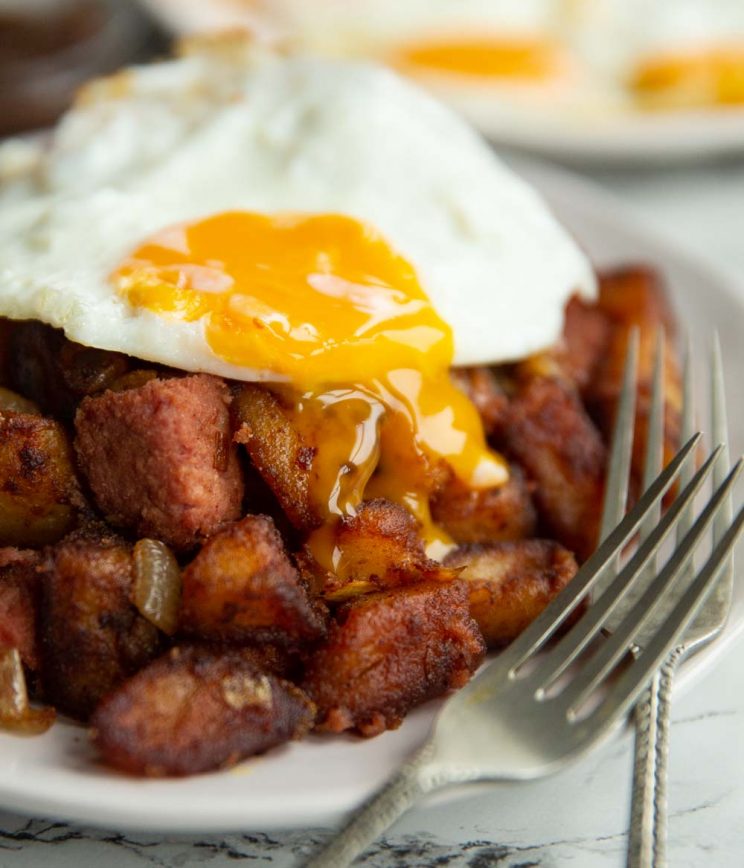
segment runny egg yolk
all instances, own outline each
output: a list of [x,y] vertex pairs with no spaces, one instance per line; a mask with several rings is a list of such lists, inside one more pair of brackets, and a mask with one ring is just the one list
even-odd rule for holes
[[429,495],[443,474],[453,473],[475,489],[501,485],[508,479],[504,461],[488,449],[478,413],[467,397],[451,383],[449,372],[454,350],[452,330],[438,315],[420,285],[414,268],[371,227],[351,217],[335,214],[301,215],[230,212],[169,228],[148,239],[121,264],[112,276],[116,288],[133,306],[186,321],[202,320],[211,352],[221,359],[259,374],[278,397],[303,441],[311,445],[310,494],[315,512],[326,521],[308,542],[318,561],[327,569],[343,571],[343,552],[334,547],[333,528],[341,517],[353,515],[361,500],[383,497],[408,508],[421,523],[423,536],[432,549],[447,538],[429,519]]
[[549,80],[560,76],[565,68],[565,57],[561,48],[544,37],[513,34],[509,36],[464,37],[460,39],[446,38],[413,42],[398,46],[392,58],[393,64],[404,69],[435,72],[475,78],[521,80],[529,82]]
[[661,54],[647,58],[638,65],[632,77],[631,86],[639,100],[653,108],[676,108],[735,105],[744,104],[744,43],[721,46],[714,46],[685,52]]

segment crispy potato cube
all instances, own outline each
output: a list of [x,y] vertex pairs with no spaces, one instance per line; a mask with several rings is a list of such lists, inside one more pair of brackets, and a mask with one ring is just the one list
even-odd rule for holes
[[647,360],[652,358],[657,328],[661,325],[672,337],[676,332],[675,319],[670,302],[660,276],[654,268],[644,265],[629,265],[604,271],[599,274],[599,291],[597,306],[612,322],[630,327],[634,325],[647,332],[644,336],[648,343],[646,348]]
[[114,538],[90,539],[80,536],[63,541],[50,552],[41,574],[40,629],[42,682],[45,698],[62,711],[78,719],[86,719],[103,696],[152,659],[161,650],[157,629],[141,616],[130,601],[133,577],[132,553],[129,546]]
[[508,408],[508,397],[496,375],[490,368],[480,366],[476,367],[454,368],[451,373],[453,381],[470,399],[478,411],[485,431],[488,437],[498,436],[503,424],[505,414]]
[[470,489],[454,476],[435,494],[431,501],[432,518],[458,543],[478,542],[482,543],[525,538],[534,535],[536,520],[536,511],[532,500],[531,489],[520,467],[511,465],[509,479],[503,486],[478,490]]
[[577,387],[583,393],[591,381],[596,370],[606,352],[610,338],[610,324],[608,316],[595,304],[587,303],[575,295],[566,306],[562,343],[554,354],[564,373]]
[[504,542],[487,545],[472,544],[461,546],[446,556],[445,565],[459,570],[459,578],[467,581],[470,595],[470,611],[489,647],[499,647],[512,641],[531,623],[576,574],[577,566],[574,556],[559,544],[552,541],[531,539],[514,542]]
[[451,580],[456,577],[437,562],[427,558],[417,522],[411,513],[402,506],[383,499],[376,499],[361,503],[355,516],[344,518],[333,531],[333,546],[340,556],[334,573],[323,571],[313,559],[309,551],[300,556],[301,564],[312,576],[311,584],[329,601],[341,601],[366,593],[422,581]]
[[322,519],[310,496],[310,485],[315,448],[303,440],[299,433],[292,425],[279,397],[261,386],[250,384],[244,384],[239,387],[234,398],[233,411],[240,425],[235,440],[244,444],[256,469],[272,491],[293,526],[300,531],[310,530],[320,525]]
[[603,496],[606,450],[598,431],[587,414],[576,392],[561,380],[544,377],[533,377],[524,382],[510,406],[505,439],[509,453],[525,470],[529,479],[535,483],[534,497],[540,520],[549,535],[565,545],[582,560],[589,556],[596,546]]
[[125,772],[150,776],[179,776],[199,773],[232,765],[244,758],[263,752],[288,740],[301,738],[311,727],[314,717],[314,706],[299,688],[259,669],[250,655],[240,650],[217,650],[192,647],[172,650],[142,670],[102,701],[92,718],[93,738],[105,762]]
[[40,546],[55,542],[71,529],[75,523],[82,499],[73,468],[70,448],[66,434],[58,422],[40,416],[7,411],[0,413],[0,546]]
[[0,553],[0,648],[15,648],[19,651],[22,661],[29,669],[37,670],[39,661],[36,624],[39,584],[37,570],[40,555],[33,551],[23,551],[12,548],[1,548]]
[[456,581],[449,583],[422,583],[362,597],[343,608],[325,643],[309,658],[303,687],[318,705],[318,729],[334,732],[355,729],[365,736],[376,735],[388,728],[396,728],[410,709],[420,703],[466,683],[484,657],[485,646],[480,633],[468,610],[468,589],[466,583]]
[[206,639],[229,641],[266,641],[292,645],[318,639],[325,634],[324,610],[311,598],[301,577],[288,558],[283,542],[270,518],[263,516],[248,516],[241,521],[211,538],[183,572],[183,592],[180,622],[183,632]]
[[649,268],[634,266],[600,274],[599,308],[610,322],[610,334],[607,348],[587,389],[587,400],[607,437],[611,436],[617,403],[621,388],[627,345],[632,327],[638,328],[639,338],[638,383],[632,470],[634,489],[639,490],[642,479],[646,437],[650,411],[654,361],[658,331],[662,328],[666,335],[663,363],[665,386],[665,409],[664,464],[670,461],[679,447],[681,423],[682,383],[681,367],[674,339],[676,330],[673,313],[663,285],[657,273]]

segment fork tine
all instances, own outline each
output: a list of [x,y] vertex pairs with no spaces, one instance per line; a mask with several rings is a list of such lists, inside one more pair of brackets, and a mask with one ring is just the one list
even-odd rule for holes
[[599,596],[588,611],[556,645],[545,658],[532,677],[540,680],[541,688],[545,688],[561,674],[596,636],[621,600],[633,586],[641,584],[648,576],[648,565],[668,535],[674,528],[679,517],[691,503],[713,468],[720,453],[720,447],[711,454],[670,508],[664,517],[651,532],[621,571],[610,587]]
[[[729,454],[724,378],[721,349],[719,336],[716,331],[713,342],[711,394],[711,429],[714,442],[723,444],[724,452],[720,461],[714,473],[714,485],[719,486],[728,469],[730,461]],[[715,543],[719,540],[723,534],[726,526],[731,520],[733,509],[732,497],[730,497],[721,513],[714,524],[713,533]]]
[[[683,397],[681,427],[681,442],[686,442],[694,431],[694,389],[691,346],[688,335],[685,351],[683,378]],[[693,510],[690,508],[681,515],[677,530],[676,540],[679,545],[692,524]],[[679,481],[680,486],[686,486],[693,473],[693,463],[689,462],[681,471]],[[714,471],[713,479],[714,487],[718,487],[723,480],[719,470],[723,465],[719,463]],[[713,443],[722,443],[715,431],[713,431]],[[729,464],[728,458],[724,458],[727,469]]]
[[558,701],[568,709],[579,706],[626,654],[629,646],[644,626],[662,596],[676,579],[699,543],[735,483],[744,463],[744,459],[740,459],[710,500],[680,545],[675,550],[664,567],[646,589],[641,597],[626,615],[614,633],[561,694]]
[[[663,329],[659,329],[656,343],[652,384],[652,394],[646,440],[643,479],[643,491],[647,488],[659,474],[663,465],[664,409],[664,367],[665,335]],[[640,528],[640,541],[646,539],[658,522],[661,514],[661,506],[659,502],[650,510]],[[653,563],[649,563],[649,568],[653,568]]]
[[632,509],[583,565],[569,584],[491,665],[494,672],[504,669],[512,673],[529,658],[531,654],[542,646],[562,623],[572,614],[588,592],[596,585],[625,543],[636,531],[646,513],[667,491],[688,459],[699,443],[700,435],[696,433],[680,450]]
[[639,337],[638,328],[634,327],[629,336],[624,366],[622,390],[619,397],[606,482],[599,540],[604,540],[620,522],[626,511],[628,483],[632,452],[635,412]]
[[744,506],[729,526],[703,567],[660,627],[648,646],[619,678],[602,704],[591,717],[599,715],[606,721],[611,721],[618,715],[624,714],[635,702],[653,673],[676,645],[696,615],[712,587],[718,579],[721,569],[730,557],[739,535],[744,527]]

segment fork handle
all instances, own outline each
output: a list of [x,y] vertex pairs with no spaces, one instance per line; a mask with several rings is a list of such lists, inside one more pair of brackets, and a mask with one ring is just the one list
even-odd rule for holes
[[393,777],[357,811],[336,836],[319,852],[305,864],[305,868],[346,868],[383,832],[388,828],[422,795],[448,782],[448,777],[431,773],[430,759],[433,753],[433,743],[429,742]]
[[664,868],[666,861],[667,806],[666,793],[672,685],[675,669],[682,655],[681,649],[676,649],[666,660],[640,699],[635,711],[635,755],[629,838],[628,868]]

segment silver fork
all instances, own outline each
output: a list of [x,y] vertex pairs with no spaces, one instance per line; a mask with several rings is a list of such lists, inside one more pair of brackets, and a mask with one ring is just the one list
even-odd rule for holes
[[346,866],[399,817],[418,797],[446,784],[480,780],[538,778],[556,771],[606,737],[628,711],[690,624],[720,572],[744,524],[744,507],[740,510],[682,596],[678,598],[641,652],[628,662],[628,652],[658,604],[678,578],[725,503],[743,464],[739,461],[707,503],[672,554],[609,639],[602,633],[607,618],[636,584],[668,535],[676,528],[717,462],[722,449],[714,450],[613,581],[574,624],[558,638],[556,633],[596,587],[682,470],[693,457],[701,435],[694,435],[578,572],[572,581],[510,646],[444,706],[424,747],[357,813],[335,839],[306,864],[312,868],[340,868]]
[[[675,669],[680,662],[715,639],[723,629],[730,606],[733,582],[733,559],[732,555],[727,561],[715,586],[698,615],[642,694],[635,709],[635,749],[628,854],[628,868],[661,868],[665,863],[666,839],[666,789],[672,685]],[[637,334],[633,334],[629,342],[622,399],[619,403],[604,505],[601,537],[609,532],[624,515],[627,496],[631,450],[633,443],[635,386],[637,354]],[[656,349],[648,430],[645,446],[644,487],[649,485],[662,468],[663,456],[665,383],[663,377],[664,335],[659,333]],[[715,335],[711,365],[710,431],[712,442],[722,444],[721,455],[712,472],[714,488],[721,484],[728,466],[727,431],[723,374],[720,346]],[[694,425],[694,408],[691,357],[688,346],[683,379],[682,442],[690,438]],[[713,544],[722,538],[726,521],[731,519],[731,499],[729,495],[713,524]],[[604,626],[611,632],[618,627],[634,601],[630,594],[618,606]],[[653,617],[631,650],[637,656],[663,612]],[[658,504],[641,525],[639,539],[646,539],[658,518]],[[677,529],[678,544],[690,526],[690,511],[683,510]],[[688,564],[678,580],[683,586],[693,575],[692,565]],[[691,476],[691,463],[680,474],[681,485],[687,484]],[[646,579],[653,574],[653,559],[647,568]]]

